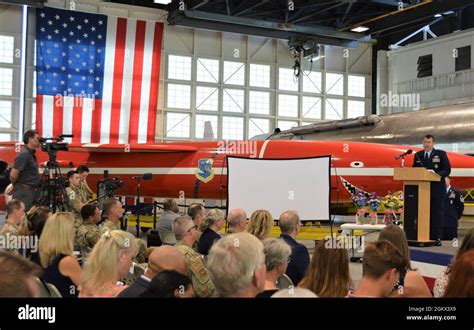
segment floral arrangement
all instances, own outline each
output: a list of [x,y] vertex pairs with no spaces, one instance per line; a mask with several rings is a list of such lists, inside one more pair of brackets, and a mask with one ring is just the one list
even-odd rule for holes
[[356,192],[352,194],[352,198],[355,205],[357,209],[356,215],[355,216],[356,224],[363,224],[363,220],[365,215],[367,203],[367,198],[366,194],[362,191],[360,190],[356,190]]
[[[385,208],[383,221],[385,224],[394,223],[396,222],[398,225],[403,215],[403,191],[393,193],[389,192],[382,200],[382,204]],[[396,216],[398,212],[398,217]]]
[[370,223],[372,224],[376,224],[377,222],[377,210],[380,205],[381,201],[380,200],[375,192],[372,192],[369,196],[368,201],[368,205],[370,209],[370,213],[369,214],[371,220]]

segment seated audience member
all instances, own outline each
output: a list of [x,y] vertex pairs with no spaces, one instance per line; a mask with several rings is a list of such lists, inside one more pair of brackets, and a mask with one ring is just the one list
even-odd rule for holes
[[471,249],[455,260],[453,264],[449,276],[449,281],[445,292],[444,297],[453,298],[474,298],[474,249]]
[[192,248],[197,252],[199,251],[198,245],[200,236],[202,232],[200,229],[201,224],[202,220],[204,217],[206,212],[204,207],[202,204],[198,203],[195,203],[191,204],[188,210],[188,214],[192,219],[195,225],[197,225],[198,230],[196,234],[196,239],[194,243],[193,244]]
[[272,298],[317,298],[318,296],[313,292],[307,289],[296,287],[297,288],[285,289],[281,290],[275,293],[270,297]]
[[44,269],[44,274],[43,278],[45,282],[52,284],[56,287],[63,297],[77,297],[81,274],[81,268],[75,256],[73,256],[73,251],[75,231],[75,219],[72,213],[64,212],[58,212],[50,216],[46,222],[39,243],[39,252],[41,264]]
[[137,245],[135,237],[131,234],[127,232],[119,230],[110,231],[104,232],[99,240],[96,244],[87,258],[84,267],[82,277],[79,297],[115,297],[122,291],[128,287],[122,284],[119,280],[128,274],[132,265],[132,261],[137,251]]
[[459,248],[453,261],[446,269],[440,277],[436,279],[434,286],[433,291],[435,297],[440,297],[444,296],[445,291],[448,284],[452,266],[453,263],[461,257],[467,252],[472,249],[474,249],[474,228],[471,228],[465,235],[461,245]]
[[0,279],[0,297],[12,297],[23,298],[40,297],[40,291],[37,282],[37,277],[41,276],[41,268],[36,264],[31,262],[25,258],[9,252],[0,251],[0,268],[1,272]]
[[276,284],[279,277],[285,274],[291,253],[291,249],[289,245],[280,239],[274,238],[267,238],[262,241],[264,248],[266,271],[266,276],[265,280],[264,291],[256,296],[258,298],[268,298],[278,291]]
[[102,233],[106,231],[120,230],[120,224],[121,219],[124,214],[125,210],[123,208],[122,203],[118,200],[114,198],[109,198],[104,201],[103,208],[103,214],[105,215],[105,219],[101,225]]
[[252,213],[248,223],[248,227],[247,231],[251,234],[255,236],[259,239],[262,240],[269,237],[271,230],[274,225],[274,221],[273,217],[269,211],[265,210],[257,210]]
[[349,292],[347,297],[389,297],[393,290],[396,290],[395,286],[404,276],[409,265],[399,250],[391,243],[385,240],[368,244],[365,248],[363,256],[363,269],[362,278],[356,290]]
[[203,205],[199,203],[194,203],[190,205],[188,209],[188,217],[189,215],[192,219],[195,225],[199,226],[202,219],[205,215],[205,209]]
[[[36,237],[38,243],[40,238],[47,220],[51,214],[50,210],[46,207],[42,206],[32,206],[28,212],[26,216],[27,220],[27,231],[29,236]],[[39,253],[39,249],[34,250],[30,249],[27,252],[27,257],[32,261],[41,266],[41,263]]]
[[164,271],[176,271],[187,276],[188,268],[186,260],[183,254],[175,247],[167,245],[164,245],[159,247],[154,248],[148,258],[148,266],[145,271],[145,273],[139,277],[127,288],[122,291],[118,296],[120,298],[131,298],[138,297],[149,288],[152,281],[158,274]]
[[80,177],[80,189],[86,197],[86,199],[91,199],[93,195],[93,191],[92,190],[89,186],[87,182],[87,178],[89,174],[90,170],[89,169],[86,165],[79,165],[76,170]]
[[300,230],[301,225],[299,216],[297,212],[289,210],[284,212],[280,215],[279,222],[281,233],[280,238],[290,245],[292,252],[290,259],[291,259],[286,272],[296,287],[304,276],[309,266],[310,260],[308,249],[304,245],[297,242],[296,237]]
[[220,297],[254,297],[264,290],[266,269],[262,242],[253,235],[245,232],[240,233],[231,234],[217,241],[210,250],[207,261],[207,265],[210,277],[216,288],[217,292]]
[[80,175],[76,171],[72,170],[67,173],[67,178],[70,186],[66,188],[66,192],[68,197],[69,203],[72,209],[72,211],[76,217],[76,228],[82,223],[81,214],[81,210],[83,206],[87,203],[87,196],[85,192],[80,188]]
[[299,287],[308,289],[315,293],[318,297],[336,297],[338,298],[345,297],[351,288],[352,283],[350,275],[348,250],[334,247],[333,249],[331,245],[327,246],[327,243],[331,243],[330,239],[324,240],[317,243],[314,250],[310,266],[306,274],[299,284]]
[[[5,223],[0,230],[0,236],[3,236],[5,241],[10,241],[10,236],[19,236],[22,234],[21,225],[22,220],[25,214],[25,207],[24,203],[16,199],[12,199],[6,206],[6,218]],[[10,249],[7,251],[18,253],[16,252],[20,252],[16,249]]]
[[427,284],[421,275],[415,269],[411,267],[410,260],[410,255],[407,241],[405,233],[398,225],[388,224],[381,232],[377,240],[386,240],[390,242],[398,248],[409,267],[405,276],[402,290],[397,290],[392,293],[392,297],[430,297],[432,296]]
[[245,231],[247,226],[247,217],[246,212],[242,209],[234,209],[229,211],[227,218],[228,225],[228,229],[227,231],[229,234],[241,232]]
[[[120,222],[123,215],[125,211],[120,201],[114,198],[109,198],[104,202],[103,209],[103,213],[105,214],[106,218],[100,226],[101,230],[101,234],[108,231],[120,230]],[[146,258],[147,254],[146,252],[147,248],[146,243],[143,239],[137,239],[138,252],[134,259],[135,262],[140,264],[142,263],[146,263]]]
[[176,248],[185,256],[187,263],[187,275],[192,281],[195,293],[199,297],[210,297],[215,295],[215,288],[210,278],[203,259],[199,253],[195,251],[192,247],[196,239],[197,231],[197,225],[195,225],[191,218],[186,216],[180,216],[173,221],[173,228],[177,241]]
[[190,298],[194,297],[194,293],[192,283],[190,279],[185,275],[176,271],[172,270],[164,270],[154,277],[146,291],[139,296],[142,298]]
[[203,255],[207,255],[211,247],[215,242],[215,241],[220,239],[221,237],[218,233],[222,228],[225,222],[225,215],[221,210],[217,209],[211,209],[206,215],[203,219],[201,223],[202,233],[199,239],[198,248],[199,253]]
[[160,215],[157,226],[158,231],[163,231],[172,232],[172,226],[173,220],[179,216],[180,216],[179,212],[179,208],[177,202],[173,199],[167,199],[164,201],[163,208],[164,212]]
[[82,252],[84,257],[88,255],[94,246],[100,238],[101,234],[100,228],[97,226],[101,219],[100,211],[98,207],[94,204],[85,204],[81,209],[81,213],[82,223],[77,230],[75,244],[80,251]]

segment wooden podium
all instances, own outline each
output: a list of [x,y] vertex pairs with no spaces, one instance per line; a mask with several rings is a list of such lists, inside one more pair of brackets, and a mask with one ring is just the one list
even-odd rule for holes
[[429,246],[434,245],[435,241],[430,240],[430,203],[431,195],[430,182],[435,181],[440,181],[441,177],[437,174],[429,171],[421,167],[415,168],[394,168],[394,180],[399,180],[404,181],[404,220],[403,224],[409,246]]

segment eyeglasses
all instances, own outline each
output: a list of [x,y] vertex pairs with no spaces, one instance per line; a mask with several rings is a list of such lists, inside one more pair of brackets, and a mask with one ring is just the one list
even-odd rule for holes
[[196,229],[197,231],[198,226],[196,225],[192,226],[194,227],[189,228],[187,232],[189,232],[193,229]]

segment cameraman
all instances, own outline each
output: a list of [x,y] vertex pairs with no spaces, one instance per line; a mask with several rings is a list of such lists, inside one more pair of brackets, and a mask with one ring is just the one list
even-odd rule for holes
[[22,201],[25,206],[25,213],[29,210],[33,203],[35,192],[40,182],[40,178],[38,165],[35,153],[37,149],[40,145],[38,132],[34,130],[29,130],[24,133],[23,140],[25,146],[16,156],[12,170],[10,174],[10,180],[13,185],[13,198]]

